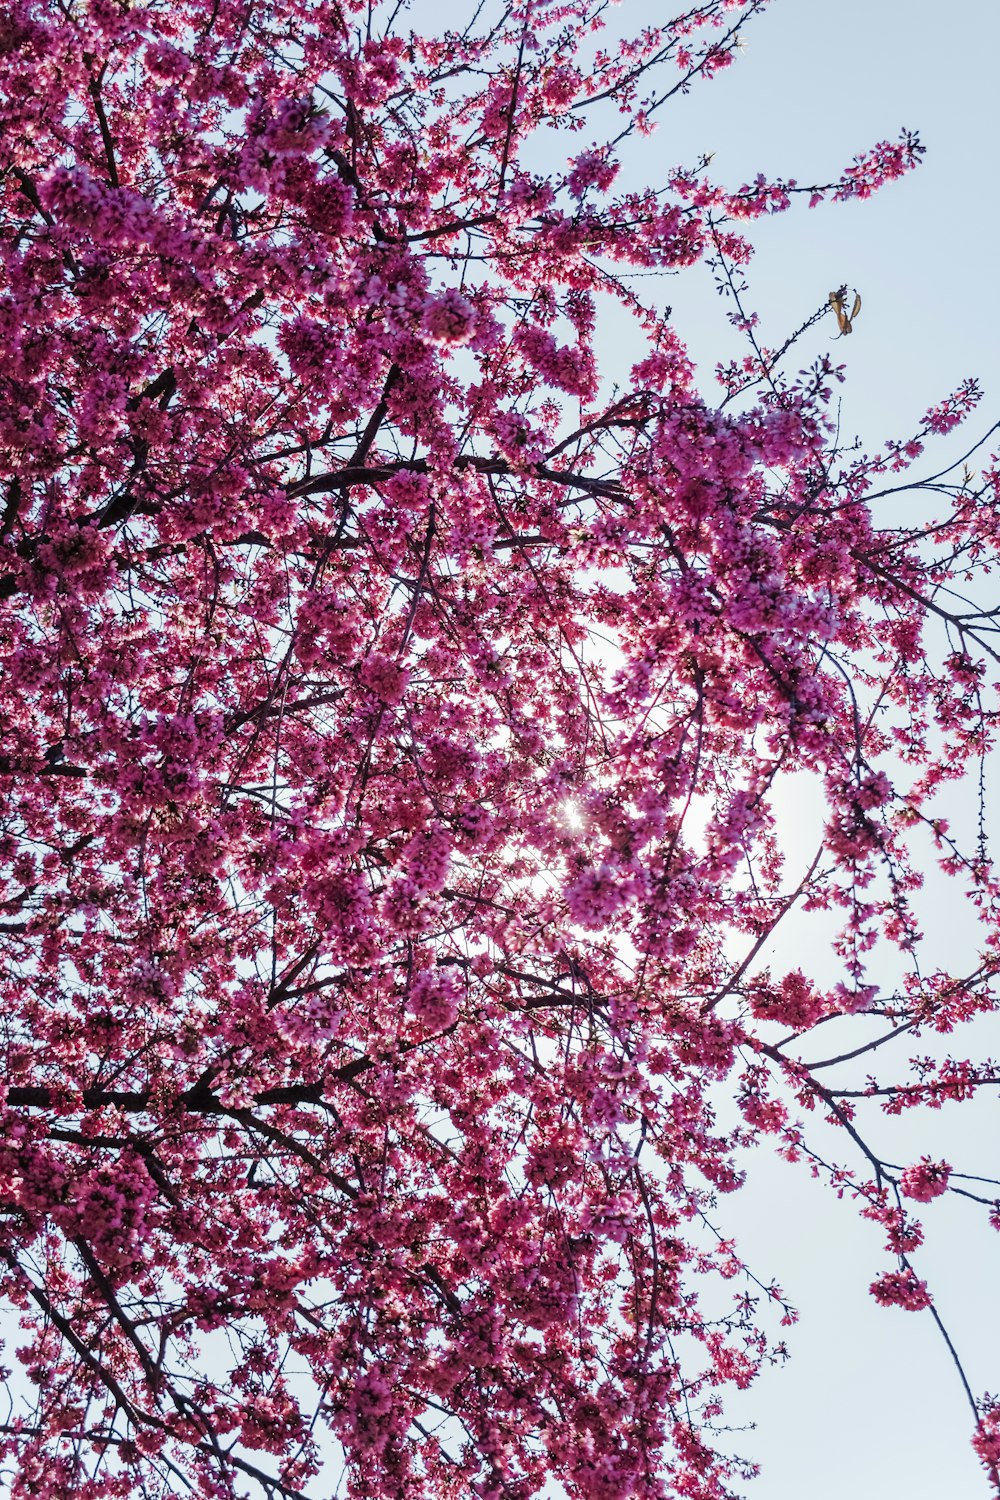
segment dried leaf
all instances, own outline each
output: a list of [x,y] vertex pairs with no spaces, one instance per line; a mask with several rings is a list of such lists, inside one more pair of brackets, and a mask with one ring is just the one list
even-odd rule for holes
[[845,336],[853,332],[852,323],[860,308],[861,302],[860,296],[856,293],[852,312],[849,317],[846,312],[846,304],[847,288],[845,284],[837,290],[828,294],[828,301],[835,313],[837,319],[840,335]]

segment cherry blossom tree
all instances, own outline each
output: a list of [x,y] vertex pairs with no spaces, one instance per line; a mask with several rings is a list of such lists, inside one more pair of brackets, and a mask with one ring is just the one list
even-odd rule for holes
[[[979,397],[968,383],[925,415],[912,438],[866,453],[836,433],[837,356],[859,310],[852,288],[836,288],[778,348],[765,346],[746,300],[747,223],[765,213],[866,196],[918,162],[916,137],[874,145],[829,183],[716,184],[706,161],[674,169],[648,138],[662,110],[726,65],[762,0],[706,0],[664,25],[641,3],[535,0],[473,6],[460,20],[347,0],[13,0],[0,17],[2,216],[0,443],[3,1110],[0,1263],[9,1347],[1,1463],[12,1497],[351,1496],[721,1500],[748,1473],[720,1424],[725,1394],[780,1356],[792,1305],[726,1234],[722,1196],[740,1187],[748,1148],[763,1141],[828,1182],[881,1232],[871,1271],[875,1299],[936,1321],[967,1398],[986,1489],[999,1486],[1000,1404],[971,1388],[919,1262],[924,1204],[957,1193],[1000,1228],[999,1191],[932,1153],[886,1162],[870,1143],[880,1114],[921,1113],[998,1083],[998,1067],[957,1038],[997,1008],[1000,895],[982,816],[951,832],[940,807],[958,785],[981,799],[995,716],[996,626],[979,585],[1000,549],[1000,475],[959,466],[914,478],[924,442],[961,422]],[[746,349],[703,391],[663,301],[668,275],[708,260]],[[981,944],[946,972],[928,963],[916,908],[923,874],[932,869],[981,915]],[[782,846],[782,799],[793,775],[820,788],[826,828],[802,868]],[[802,911],[834,926],[809,970],[781,956],[779,934]],[[613,306],[637,339],[632,371],[611,385],[605,319]],[[881,499],[910,489],[911,521],[885,521]]]

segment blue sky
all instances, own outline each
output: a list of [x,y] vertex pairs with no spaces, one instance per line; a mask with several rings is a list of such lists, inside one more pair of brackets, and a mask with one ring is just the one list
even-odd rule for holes
[[[959,0],[945,8],[919,0],[776,0],[747,30],[747,51],[726,73],[671,105],[654,140],[669,164],[714,150],[712,172],[733,187],[759,172],[796,177],[801,183],[832,180],[857,152],[905,127],[918,129],[927,150],[921,169],[867,201],[794,210],[753,225],[752,296],[767,338],[779,339],[841,282],[860,288],[865,303],[854,336],[836,347],[850,369],[844,396],[845,423],[873,442],[905,432],[927,407],[969,374],[979,375],[992,393],[992,407],[1000,414],[1000,299],[996,286],[1000,125],[996,70],[1000,39],[1000,7],[992,0]],[[676,283],[674,319],[708,369],[718,356],[722,318],[707,276],[699,272]]]
[[[763,341],[776,346],[842,281],[860,290],[865,302],[853,337],[834,346],[847,365],[841,428],[871,448],[915,429],[923,412],[971,374],[986,387],[979,418],[924,456],[929,472],[942,452],[953,458],[1000,416],[1000,306],[995,239],[1000,223],[1000,91],[996,85],[1000,16],[997,0],[959,0],[946,8],[917,0],[774,0],[747,33],[747,51],[727,73],[672,104],[652,141],[643,142],[628,165],[636,180],[649,176],[651,157],[659,153],[664,169],[714,151],[711,173],[733,188],[760,171],[808,182],[834,179],[855,154],[905,127],[918,130],[928,151],[920,169],[867,202],[794,210],[753,226],[749,304],[761,315]],[[759,1155],[746,1190],[724,1201],[720,1218],[737,1235],[761,1279],[776,1275],[801,1314],[788,1367],[769,1373],[730,1410],[736,1421],[757,1421],[757,1430],[734,1435],[732,1446],[761,1461],[765,1471],[750,1492],[764,1500],[839,1500],[850,1491],[863,1500],[983,1500],[987,1484],[968,1444],[970,1412],[930,1316],[876,1308],[866,1287],[882,1264],[881,1237],[805,1172]],[[1000,1389],[1000,1243],[975,1207],[948,1199],[927,1205],[928,1245],[917,1261],[960,1348],[974,1389]],[[884,1135],[901,1161],[935,1148],[965,1170],[998,1173],[1000,1111],[996,1097],[935,1115],[929,1140],[908,1124]],[[707,395],[714,361],[737,344],[706,271],[697,268],[668,284],[674,319],[700,366]],[[942,961],[960,969],[968,929],[963,913],[931,886],[930,930]],[[825,326],[803,348],[803,361],[830,347]],[[640,8],[639,0],[625,0],[619,25],[630,28]],[[982,1050],[1000,1053],[996,1027]]]

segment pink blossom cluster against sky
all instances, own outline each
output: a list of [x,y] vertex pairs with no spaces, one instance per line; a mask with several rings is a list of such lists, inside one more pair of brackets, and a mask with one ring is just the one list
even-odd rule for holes
[[[919,414],[967,377],[978,377],[986,392],[976,418],[934,449],[955,457],[1000,416],[1000,306],[995,273],[1000,194],[1000,101],[995,72],[1000,43],[1000,8],[991,0],[961,0],[945,9],[929,0],[778,0],[750,29],[745,53],[733,67],[674,107],[655,135],[668,163],[715,151],[712,172],[733,184],[762,172],[813,181],[844,156],[905,126],[918,129],[927,151],[919,170],[867,200],[757,220],[746,232],[755,245],[747,303],[760,314],[764,340],[777,344],[831,289],[845,282],[862,293],[863,305],[852,336],[833,346],[848,368],[842,395],[842,434],[859,434],[867,448],[910,429]],[[877,1306],[866,1292],[876,1234],[801,1172],[759,1152],[746,1191],[726,1200],[727,1222],[750,1261],[770,1266],[800,1311],[801,1322],[789,1332],[790,1365],[763,1374],[743,1407],[758,1429],[739,1440],[763,1466],[759,1500],[838,1500],[849,1492],[864,1500],[979,1500],[982,1470],[960,1440],[966,1418],[960,1389],[929,1320]],[[962,1203],[944,1199],[927,1210],[933,1239],[921,1259],[979,1386],[1000,1388],[1000,1258]],[[676,280],[666,293],[707,392],[726,337],[741,352],[708,273],[699,265]],[[1000,1137],[999,1101],[982,1099],[974,1106],[940,1112],[941,1156],[962,1155],[969,1171],[995,1174]],[[932,910],[941,888],[932,881],[926,894],[944,962],[972,931],[967,914],[952,903]],[[807,850],[805,824],[821,810],[795,801],[784,833],[791,847]],[[885,1122],[901,1161],[907,1159],[907,1122]],[[800,960],[815,966],[815,931],[801,930]],[[910,1190],[919,1200],[933,1180],[911,1167]],[[983,1050],[1000,1051],[1000,1038],[991,1037]]]
[[[409,1500],[523,1500],[543,1492],[586,1500],[728,1500],[759,1461],[761,1500],[982,1498],[984,1466],[999,1495],[996,1097],[1000,966],[1000,888],[981,808],[995,805],[993,616],[945,602],[989,590],[1000,550],[1000,470],[973,446],[1000,407],[991,282],[992,61],[1000,18],[984,0],[938,17],[926,6],[708,0],[701,20],[766,8],[732,69],[724,45],[695,54],[717,79],[685,99],[677,82],[653,134],[629,58],[691,63],[692,17],[646,30],[647,0],[537,0],[466,36],[373,36],[321,0],[219,0],[201,33],[200,0],[145,7],[51,0],[47,26],[0,16],[0,96],[12,163],[4,181],[7,352],[3,410],[4,783],[11,800],[0,988],[6,1068],[0,1281],[22,1329],[17,1416],[0,1424],[0,1477],[16,1471],[11,1500],[173,1500],[173,1475],[194,1494]],[[931,472],[966,449],[971,471],[940,486],[952,511],[939,519]],[[615,18],[575,116],[603,11]],[[415,0],[405,27],[439,28],[432,0]]]

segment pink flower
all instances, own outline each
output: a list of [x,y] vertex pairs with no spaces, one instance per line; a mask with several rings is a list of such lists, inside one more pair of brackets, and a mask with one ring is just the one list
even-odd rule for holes
[[765,984],[754,985],[750,990],[750,1001],[754,1014],[763,1020],[772,1020],[784,1026],[796,1029],[807,1029],[816,1023],[827,1011],[823,998],[801,971],[797,970],[786,974],[777,989]]
[[870,1290],[876,1301],[885,1306],[898,1306],[908,1310],[921,1310],[931,1306],[932,1300],[925,1281],[919,1280],[910,1267],[900,1271],[884,1273],[871,1284]]
[[452,974],[446,971],[424,971],[415,978],[407,998],[407,1010],[420,1023],[421,1029],[427,1033],[442,1033],[453,1025],[458,1015],[461,993],[459,985]]
[[409,677],[408,670],[393,659],[380,652],[373,652],[363,664],[359,673],[359,681],[385,705],[392,706],[399,703],[403,697]]
[[951,1167],[944,1161],[934,1162],[928,1157],[923,1157],[919,1162],[906,1168],[900,1175],[900,1188],[905,1195],[917,1201],[927,1202],[947,1192]]
[[472,336],[475,325],[475,309],[472,303],[456,289],[447,289],[441,294],[428,298],[424,306],[421,321],[421,329],[434,342],[440,345],[459,345],[467,343]]
[[553,69],[545,80],[543,95],[545,102],[552,114],[559,115],[563,114],[569,109],[581,86],[582,81],[581,76],[575,69],[567,66],[561,66]]
[[585,928],[597,928],[602,926],[615,915],[626,902],[631,888],[630,883],[622,878],[621,873],[606,863],[596,868],[585,871],[567,886],[565,894],[568,909],[573,920]]
[[575,197],[581,198],[591,186],[603,191],[610,187],[619,169],[618,164],[608,158],[605,153],[590,149],[575,158],[572,168],[566,179],[566,185]]
[[990,1403],[982,1414],[977,1430],[972,1440],[972,1445],[984,1467],[989,1471],[995,1473],[1000,1467],[1000,1405]]

